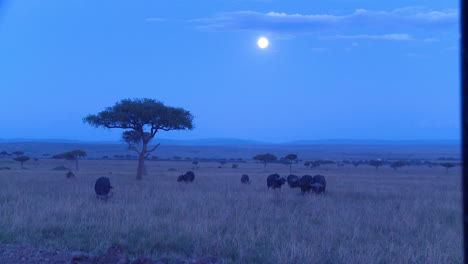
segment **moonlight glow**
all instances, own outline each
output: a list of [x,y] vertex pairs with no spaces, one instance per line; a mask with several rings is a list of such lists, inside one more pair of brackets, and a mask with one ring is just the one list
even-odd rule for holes
[[262,37],[258,39],[257,43],[259,47],[263,49],[268,47],[269,45],[269,40],[267,39],[268,38]]

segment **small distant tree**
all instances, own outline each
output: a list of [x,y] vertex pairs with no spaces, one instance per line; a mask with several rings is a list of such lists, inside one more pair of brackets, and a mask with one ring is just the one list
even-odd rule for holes
[[54,158],[59,159],[65,159],[71,161],[75,161],[76,168],[77,172],[79,169],[78,165],[78,161],[79,159],[87,156],[86,152],[81,150],[75,150],[71,151],[59,154],[54,156]]
[[451,168],[455,167],[455,164],[454,163],[446,162],[447,163],[442,163],[439,165],[445,168],[446,168],[446,173],[448,173],[448,170]]
[[9,153],[5,151],[1,151],[3,152],[0,152],[0,156],[1,155],[4,157],[9,155]]
[[15,151],[11,153],[15,155],[18,156],[25,154],[24,153],[24,151]]
[[14,160],[20,162],[22,170],[23,168],[24,170],[24,165],[23,167],[24,162],[28,161],[29,160],[31,159],[27,156],[17,156],[19,157],[15,157]]
[[95,115],[89,115],[82,120],[87,123],[95,127],[114,128],[118,128],[128,130],[123,133],[123,139],[128,144],[129,149],[138,153],[138,163],[136,179],[141,181],[144,170],[144,161],[160,144],[149,147],[150,143],[159,131],[184,130],[193,128],[192,120],[193,116],[190,112],[181,108],[169,107],[160,102],[153,99],[144,98],[142,99],[125,99],[118,102],[112,107],[108,107],[103,111]]
[[377,172],[378,168],[379,167],[383,165],[383,161],[381,160],[371,160],[367,163],[371,166],[375,167]]
[[396,169],[403,167],[407,165],[406,162],[402,161],[396,161],[392,163],[391,162],[390,167],[393,168],[394,170],[398,170]]
[[232,168],[235,168],[233,169],[238,168],[238,164],[232,164]]
[[289,170],[291,173],[292,169],[292,166],[293,162],[297,162],[298,159],[298,155],[296,154],[290,154],[286,155],[284,159],[288,162],[289,166]]
[[228,163],[227,162],[226,160],[222,160],[218,162],[221,164],[219,165],[223,166]]
[[360,164],[361,163],[357,161],[353,161],[352,164],[356,169]]
[[312,162],[307,161],[306,162],[305,161],[303,165],[308,168],[310,167],[311,163]]
[[260,154],[253,157],[253,159],[263,164],[264,166],[264,170],[266,170],[266,168],[267,164],[278,159],[275,155],[267,153],[268,154]]

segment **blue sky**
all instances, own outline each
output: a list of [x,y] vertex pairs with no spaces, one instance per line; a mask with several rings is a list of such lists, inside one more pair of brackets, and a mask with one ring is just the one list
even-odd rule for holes
[[[419,1],[331,0],[327,1],[233,0],[191,1],[171,0],[163,1],[19,0],[3,2],[0,13],[0,116],[0,138],[56,138],[90,140],[119,140],[121,132],[93,128],[81,122],[84,116],[98,112],[124,98],[154,98],[172,106],[184,107],[195,115],[193,131],[161,132],[159,137],[181,139],[228,137],[278,142],[303,139],[459,139],[459,48],[458,1]],[[262,51],[255,44],[260,36],[268,37],[271,45]]]

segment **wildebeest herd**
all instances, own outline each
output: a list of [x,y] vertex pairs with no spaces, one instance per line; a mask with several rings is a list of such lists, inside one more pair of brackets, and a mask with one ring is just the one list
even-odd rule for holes
[[[316,193],[321,193],[325,191],[326,187],[326,181],[324,175],[314,175],[316,176],[305,175],[301,177],[291,174],[286,178],[282,177],[278,174],[272,174],[267,177],[267,185],[268,189],[280,189],[287,182],[290,188],[300,188],[302,193],[304,193],[312,191]],[[106,177],[101,177],[96,180],[95,184],[95,188],[96,198],[107,201],[113,194],[110,190],[113,188],[110,183],[110,179]],[[178,176],[177,181],[182,182],[190,183],[194,181],[195,175],[193,171],[188,171],[184,174]],[[241,184],[250,184],[251,180],[247,174],[243,174],[241,177]]]

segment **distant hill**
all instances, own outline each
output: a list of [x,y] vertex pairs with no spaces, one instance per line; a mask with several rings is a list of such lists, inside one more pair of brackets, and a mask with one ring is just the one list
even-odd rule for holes
[[374,140],[366,139],[362,140],[354,139],[330,139],[326,140],[302,140],[290,142],[289,144],[296,145],[460,145],[462,141],[458,140]]
[[[168,145],[191,146],[237,146],[260,145],[461,145],[461,140],[383,140],[361,139],[335,139],[313,140],[300,140],[287,142],[277,143],[262,141],[250,140],[231,138],[212,138],[188,140],[162,139],[156,138],[153,142]],[[86,144],[118,144],[116,145],[126,144],[122,141],[87,141],[64,139],[39,139],[18,138],[14,139],[0,139],[0,143],[63,143]]]

